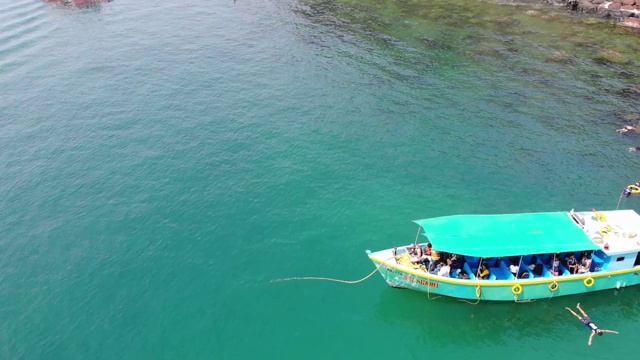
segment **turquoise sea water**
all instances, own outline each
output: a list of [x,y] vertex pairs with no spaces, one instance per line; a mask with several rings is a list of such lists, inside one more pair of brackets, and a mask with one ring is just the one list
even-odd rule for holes
[[[640,351],[636,338],[640,316],[640,287],[520,304],[481,303],[476,306],[445,298],[429,301],[424,294],[390,288],[377,276],[356,286],[324,282],[270,282],[290,276],[321,276],[358,280],[374,269],[363,252],[413,242],[416,229],[409,220],[445,214],[604,209],[615,208],[624,185],[640,179],[640,157],[626,148],[640,145],[640,136],[621,136],[613,130],[639,117],[640,102],[631,89],[637,85],[640,39],[634,32],[532,3],[517,6],[465,1],[455,7],[445,1],[199,0],[164,2],[121,0],[80,8],[30,0],[0,1],[0,359],[422,359],[436,356],[480,358],[516,357],[522,360],[541,357],[625,359]],[[580,301],[601,328],[619,330],[621,335],[605,335],[587,347],[588,331],[563,309]],[[629,199],[619,207],[640,210],[638,199]],[[605,57],[613,51],[624,59],[615,63]]]

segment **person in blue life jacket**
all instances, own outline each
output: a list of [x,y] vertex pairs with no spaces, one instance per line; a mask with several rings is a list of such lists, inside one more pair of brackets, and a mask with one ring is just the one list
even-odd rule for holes
[[585,312],[581,308],[579,302],[577,305],[577,309],[582,313],[582,317],[573,311],[571,308],[567,307],[565,308],[580,320],[584,324],[591,330],[591,333],[588,342],[589,347],[592,343],[592,339],[595,334],[602,336],[604,332],[618,334],[618,332],[616,331],[600,329],[596,326]]

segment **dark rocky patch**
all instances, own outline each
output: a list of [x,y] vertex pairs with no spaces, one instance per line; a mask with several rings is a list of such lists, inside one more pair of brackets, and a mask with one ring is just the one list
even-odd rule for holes
[[557,51],[552,55],[545,60],[547,62],[552,63],[569,64],[575,62],[575,58],[571,55],[564,51]]
[[561,6],[578,13],[587,13],[598,14],[604,18],[614,18],[618,25],[627,27],[640,29],[640,0],[614,0],[610,2],[603,0],[543,0],[543,2],[550,3],[557,6]]

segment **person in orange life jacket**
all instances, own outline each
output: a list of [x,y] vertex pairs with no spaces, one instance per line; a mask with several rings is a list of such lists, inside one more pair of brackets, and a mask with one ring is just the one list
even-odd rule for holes
[[432,245],[431,243],[427,243],[422,257],[422,264],[429,268],[430,264],[430,263],[432,260]]
[[565,308],[575,316],[592,331],[591,332],[588,342],[589,347],[592,343],[592,339],[595,333],[602,337],[604,332],[618,334],[618,332],[616,331],[600,329],[596,326],[585,312],[581,308],[579,302],[577,305],[577,309],[582,313],[582,317],[576,313],[570,308],[567,307]]
[[441,262],[440,259],[440,253],[437,251],[432,249],[431,254],[431,260],[429,266],[429,272],[434,272],[434,268]]

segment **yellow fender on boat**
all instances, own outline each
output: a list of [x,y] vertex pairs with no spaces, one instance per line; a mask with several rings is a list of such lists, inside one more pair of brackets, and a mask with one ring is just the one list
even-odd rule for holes
[[559,287],[559,286],[558,282],[555,281],[550,284],[549,285],[549,290],[553,292],[555,292]]
[[584,280],[584,284],[586,287],[590,287],[593,286],[595,281],[594,280],[592,277],[588,277]]
[[522,293],[522,286],[519,284],[517,284],[512,287],[512,292],[514,295],[518,295]]
[[477,297],[480,298],[482,294],[481,286],[480,288],[479,284],[476,288],[476,291],[475,292]]

